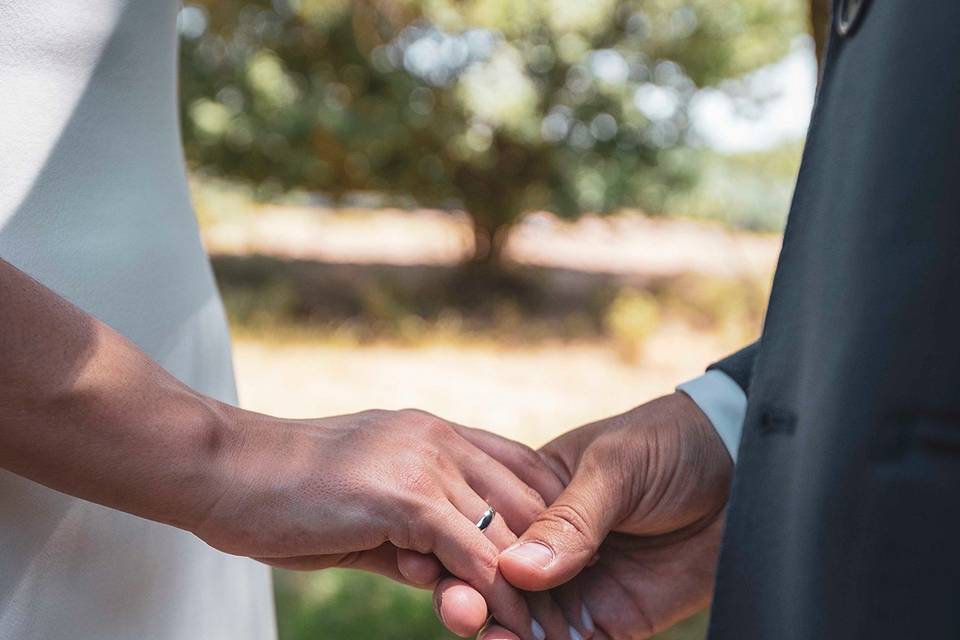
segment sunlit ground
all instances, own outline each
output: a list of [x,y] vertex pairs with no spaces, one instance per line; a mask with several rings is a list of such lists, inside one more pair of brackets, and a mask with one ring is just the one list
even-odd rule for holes
[[305,417],[347,413],[369,408],[422,408],[459,423],[483,427],[532,445],[540,445],[568,428],[631,408],[642,401],[670,391],[676,383],[694,375],[730,346],[722,340],[675,327],[665,329],[650,339],[641,365],[626,364],[610,347],[589,343],[560,343],[526,348],[443,344],[410,347],[390,344],[345,347],[327,344],[277,343],[246,337],[238,338],[235,351],[240,394],[245,407],[285,417]]
[[[758,324],[761,308],[741,309],[738,300],[763,300],[779,244],[777,236],[735,233],[713,225],[630,216],[610,220],[592,219],[573,225],[539,215],[517,230],[507,255],[513,265],[533,265],[547,302],[570,287],[585,287],[578,274],[593,273],[610,293],[607,302],[593,304],[589,289],[578,294],[595,308],[578,316],[576,310],[526,318],[522,300],[508,310],[506,319],[497,315],[474,321],[463,304],[449,313],[441,309],[436,319],[420,317],[408,287],[394,292],[385,318],[382,302],[327,317],[322,299],[296,302],[310,295],[310,281],[322,285],[327,273],[341,274],[343,287],[372,287],[365,265],[377,264],[378,279],[407,267],[402,279],[419,277],[410,264],[454,269],[470,244],[464,220],[432,212],[337,212],[275,207],[255,217],[239,213],[225,219],[205,220],[205,238],[212,253],[235,258],[215,258],[235,324],[235,358],[242,405],[250,409],[290,417],[322,416],[376,408],[419,407],[460,423],[482,427],[536,446],[574,426],[624,410],[665,392],[748,340]],[[278,612],[283,640],[448,638],[433,617],[428,596],[370,576],[332,571],[319,574],[278,573]],[[247,267],[241,260],[252,253],[281,259],[258,267],[273,272],[293,260],[297,281],[288,286]],[[667,636],[687,640],[704,636],[702,615]],[[231,294],[248,271],[267,286]],[[285,321],[287,309],[313,309]],[[252,300],[265,302],[265,312],[248,310]],[[352,264],[362,278],[335,269]],[[280,317],[264,319],[273,306],[281,309]],[[360,301],[372,297],[361,290]]]

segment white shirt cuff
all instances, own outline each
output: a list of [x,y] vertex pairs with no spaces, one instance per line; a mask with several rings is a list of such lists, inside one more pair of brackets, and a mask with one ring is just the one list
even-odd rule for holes
[[678,386],[677,390],[687,394],[708,418],[726,447],[732,459],[736,463],[746,410],[747,402],[746,394],[736,382],[726,374],[718,370],[711,370],[700,376]]

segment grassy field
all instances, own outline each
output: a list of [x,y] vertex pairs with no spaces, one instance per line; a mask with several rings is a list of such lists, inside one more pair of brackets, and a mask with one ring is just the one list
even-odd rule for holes
[[[518,228],[509,246],[507,269],[495,275],[458,266],[465,248],[463,220],[433,212],[338,212],[275,207],[252,216],[242,212],[222,219],[203,215],[205,235],[233,325],[236,367],[242,404],[250,409],[290,417],[330,415],[372,408],[418,407],[461,423],[482,427],[536,446],[577,425],[622,411],[664,392],[757,334],[779,237],[736,233],[711,225],[628,216],[606,221],[591,218],[573,226],[542,215]],[[433,616],[429,595],[378,578],[342,570],[315,574],[277,573],[276,591],[281,640],[449,639]],[[704,636],[705,618],[702,614],[663,635],[673,640],[693,640]]]
[[[404,587],[372,575],[344,570],[329,570],[322,573],[312,574],[281,572],[275,573],[278,622],[280,640],[414,640],[451,640],[457,638],[441,626],[433,613],[430,593]],[[694,640],[704,638],[706,631],[707,617],[703,612],[659,635],[657,640]]]

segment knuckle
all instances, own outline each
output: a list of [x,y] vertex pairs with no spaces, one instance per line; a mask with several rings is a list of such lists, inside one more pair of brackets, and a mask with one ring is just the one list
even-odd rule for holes
[[414,408],[407,408],[397,411],[396,413],[404,423],[412,427],[428,431],[439,429],[445,422],[438,417],[428,412]]
[[498,570],[498,554],[492,547],[486,546],[476,552],[476,568],[480,577],[484,580],[486,585],[492,585],[496,577]]
[[388,419],[391,413],[390,411],[383,409],[371,409],[366,411],[361,415],[369,422],[376,423],[380,423]]
[[599,437],[588,447],[584,453],[584,460],[600,465],[607,465],[613,462],[620,462],[624,455],[626,450],[621,439],[614,437],[618,434],[605,433]]
[[428,417],[424,418],[424,428],[430,436],[438,441],[443,442],[448,441],[454,437],[455,433],[451,425],[447,422],[437,417],[428,414]]
[[573,503],[561,503],[553,506],[543,514],[542,519],[549,526],[561,535],[566,544],[572,544],[576,546],[576,551],[592,550],[595,537],[595,526],[584,509],[580,506]]
[[416,409],[402,409],[401,413],[405,419],[427,434],[433,436],[442,436],[453,432],[452,426],[446,421],[432,414],[422,410]]
[[423,553],[427,553],[431,551],[434,545],[434,538],[436,505],[427,500],[413,500],[408,508],[404,522],[405,526],[400,540],[396,541],[400,547]]
[[542,496],[534,489],[524,484],[521,489],[522,492],[525,498],[533,512],[534,516],[538,515],[546,508],[546,504]]
[[508,500],[502,497],[498,501],[498,496],[489,496],[487,501],[496,506],[507,523],[512,529],[523,530],[527,528],[539,518],[547,508],[543,499],[537,491],[521,483],[512,483],[509,489],[513,496]]

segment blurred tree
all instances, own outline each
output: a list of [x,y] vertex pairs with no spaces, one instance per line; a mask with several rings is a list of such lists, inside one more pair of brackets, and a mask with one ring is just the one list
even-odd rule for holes
[[387,194],[402,203],[465,209],[475,226],[476,261],[497,260],[511,224],[527,211],[545,208],[567,217],[635,205],[656,213],[668,194],[692,185],[698,157],[686,145],[689,103],[698,88],[740,75],[781,57],[804,24],[805,4],[795,0],[330,0],[194,0],[181,12],[183,120],[187,155],[193,166],[211,173],[253,182],[265,191],[298,188],[338,197],[360,193]]

